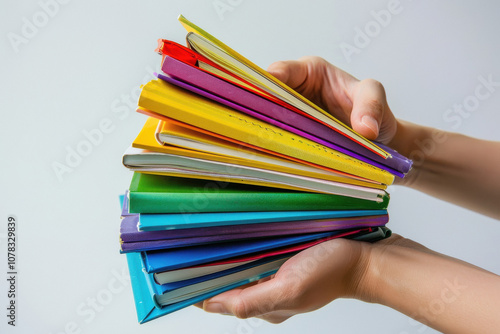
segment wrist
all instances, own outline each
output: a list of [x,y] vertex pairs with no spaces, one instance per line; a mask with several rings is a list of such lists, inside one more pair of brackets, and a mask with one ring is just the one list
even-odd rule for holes
[[[433,252],[421,245],[394,233],[390,238],[375,243],[355,242],[360,244],[360,254],[357,262],[353,269],[353,285],[351,289],[351,293],[349,297],[371,303],[386,304],[385,300],[387,296],[384,294],[387,286],[387,279],[391,279],[385,273],[390,270],[391,263],[395,260],[394,256],[398,257],[398,253],[403,249],[412,249],[430,253]],[[399,249],[394,251],[395,247]]]
[[347,277],[345,288],[345,295],[341,297],[358,299],[364,301],[369,301],[371,292],[372,290],[371,285],[373,282],[369,276],[371,271],[370,268],[373,264],[371,263],[372,259],[372,252],[373,244],[365,242],[355,241],[349,241],[356,251],[352,252],[357,255],[353,258],[349,273]]
[[413,164],[411,169],[404,178],[395,178],[395,184],[398,185],[410,186],[415,183],[420,171],[420,167],[425,159],[421,159],[422,152],[418,145],[428,136],[427,128],[405,121],[397,119],[397,128],[396,133],[392,140],[388,144],[388,146],[394,149],[399,153],[413,161]]

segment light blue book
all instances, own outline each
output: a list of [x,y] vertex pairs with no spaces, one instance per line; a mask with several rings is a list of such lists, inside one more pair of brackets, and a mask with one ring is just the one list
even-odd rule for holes
[[140,253],[130,253],[126,255],[130,274],[132,287],[138,320],[141,324],[192,305],[212,297],[221,293],[255,281],[273,274],[279,269],[279,264],[274,268],[245,279],[238,281],[213,289],[208,288],[201,292],[192,294],[192,297],[174,303],[163,305],[159,302],[162,298],[163,292],[160,285],[156,284],[152,274],[147,274],[143,269],[143,265]]

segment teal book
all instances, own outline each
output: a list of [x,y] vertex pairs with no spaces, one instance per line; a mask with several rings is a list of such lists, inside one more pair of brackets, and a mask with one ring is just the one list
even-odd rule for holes
[[[268,257],[261,259],[262,261],[240,266],[231,270],[215,273],[186,281],[181,281],[170,284],[157,284],[154,273],[146,270],[152,263],[146,264],[142,254],[137,252],[127,254],[127,259],[138,320],[141,324],[184,308],[224,292],[274,274],[288,257],[292,256],[302,247],[298,244],[298,248],[293,248],[283,253],[277,251],[283,248],[274,249]],[[185,255],[178,257],[174,256],[157,263],[163,265],[176,263],[186,265],[185,261],[192,262],[188,259],[198,262],[202,259],[212,258],[213,259],[233,247],[244,248],[237,244],[233,244],[224,250],[218,251],[211,245],[212,252],[196,252],[202,249],[191,252],[186,248],[187,252],[180,249],[175,251]],[[388,237],[391,231],[386,228],[377,228],[376,231],[362,234],[353,238],[371,242]],[[328,239],[316,238],[313,244],[302,244],[306,248]],[[320,235],[334,237],[334,233]],[[299,237],[294,240],[302,239],[306,241],[307,237]]]
[[298,191],[224,182],[138,173],[134,173],[129,190],[128,197],[129,213],[191,213],[214,212],[247,212],[270,211],[297,211],[320,210],[383,210],[387,208],[389,201],[389,196],[386,192],[378,201],[373,201],[337,195]]
[[189,298],[173,303],[167,305],[163,305],[159,303],[160,296],[162,296],[161,286],[155,283],[153,275],[145,272],[143,263],[140,253],[128,253],[127,259],[138,320],[141,324],[181,309],[202,301],[224,292],[274,274],[278,270],[276,268],[257,274],[250,278],[246,278],[239,281],[231,282],[225,285],[218,287],[208,288],[202,293],[195,293]]

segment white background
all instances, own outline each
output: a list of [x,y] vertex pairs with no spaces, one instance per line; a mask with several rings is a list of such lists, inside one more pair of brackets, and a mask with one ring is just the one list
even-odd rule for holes
[[[354,45],[355,27],[362,29],[374,19],[369,12],[386,9],[390,1],[263,1],[236,0],[204,1],[73,1],[59,6],[44,23],[41,5],[36,1],[1,1],[0,10],[0,114],[0,169],[0,310],[0,333],[254,333],[429,333],[433,331],[388,308],[350,300],[338,300],[318,311],[295,317],[280,325],[209,314],[191,307],[144,325],[137,324],[130,283],[115,280],[126,267],[125,257],[118,252],[119,205],[118,197],[128,186],[131,175],[121,164],[121,155],[134,139],[146,118],[134,112],[135,101],[124,103],[159,65],[160,57],[153,52],[159,37],[184,43],[185,31],[175,18],[182,14],[264,68],[274,61],[298,58],[305,55],[319,55],[360,78],[374,77],[385,85],[392,110],[402,119],[486,139],[499,140],[500,89],[496,91],[467,117],[460,117],[460,124],[445,120],[445,111],[473,94],[480,75],[500,81],[499,15],[500,3],[492,1],[449,1],[400,0],[401,11],[364,46],[349,59],[340,51],[341,42]],[[496,221],[408,189],[391,187],[390,226],[395,232],[418,241],[435,250],[467,261],[500,274],[499,250],[500,224]],[[6,222],[9,213],[18,217],[18,326],[14,329],[6,325],[6,250]],[[53,169],[54,162],[65,163],[68,148],[75,149],[85,138],[84,131],[95,130],[104,119],[109,119],[112,128],[71,171],[63,174],[60,181]],[[15,47],[9,39],[23,34],[24,19],[39,23],[37,30]],[[93,312],[89,302],[97,296],[106,303]],[[217,11],[215,5],[225,5],[226,11]]]

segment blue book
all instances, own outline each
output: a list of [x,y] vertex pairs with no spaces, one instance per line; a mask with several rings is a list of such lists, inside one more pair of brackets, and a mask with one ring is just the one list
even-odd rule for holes
[[145,267],[148,273],[153,273],[189,267],[216,261],[282,247],[320,239],[329,238],[342,233],[338,231],[333,232],[319,233],[315,233],[303,235],[269,238],[231,242],[217,243],[198,246],[178,248],[165,250],[143,252]]

